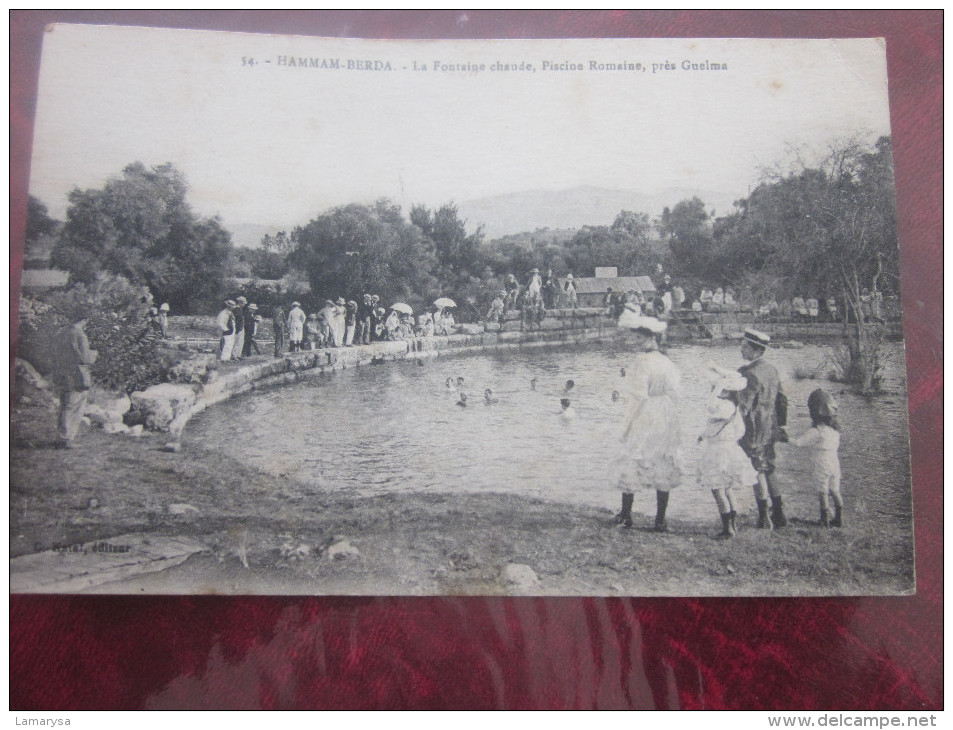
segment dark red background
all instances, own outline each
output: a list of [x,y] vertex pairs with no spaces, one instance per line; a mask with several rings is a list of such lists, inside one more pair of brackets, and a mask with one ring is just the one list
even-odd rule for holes
[[856,599],[627,599],[177,597],[11,597],[11,709],[262,708],[516,709],[607,708],[775,709],[942,709],[942,602],[942,11],[569,12],[277,11],[11,11],[11,286],[17,291],[22,253],[33,115],[43,26],[52,21],[165,26],[315,35],[398,38],[705,37],[886,37],[895,156],[912,444],[918,587],[916,596]]

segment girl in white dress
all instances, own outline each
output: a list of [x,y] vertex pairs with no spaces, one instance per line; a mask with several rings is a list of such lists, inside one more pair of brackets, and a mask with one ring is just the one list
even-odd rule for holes
[[626,380],[629,406],[622,435],[620,453],[615,462],[613,486],[622,491],[622,508],[615,521],[628,528],[633,525],[631,514],[635,485],[656,491],[656,512],[654,528],[657,532],[667,532],[666,513],[670,491],[680,485],[682,472],[680,427],[678,417],[678,400],[680,373],[676,367],[658,348],[658,340],[667,325],[657,319],[636,314],[633,310],[625,308],[618,321],[619,327],[629,330],[628,341],[636,353]]
[[[829,393],[822,389],[815,389],[808,398],[808,408],[813,427],[799,437],[790,442],[794,445],[808,450],[808,454],[813,484],[819,495],[820,521],[821,526],[842,527],[843,498],[840,491],[841,471],[838,454],[840,439],[840,428],[837,418],[837,403]],[[834,501],[834,517],[830,516],[830,498]]]
[[730,538],[736,534],[736,513],[733,500],[732,490],[749,486],[757,477],[748,457],[737,442],[745,434],[745,425],[737,405],[737,392],[744,389],[747,384],[746,378],[736,371],[710,366],[714,376],[714,383],[707,404],[708,422],[698,440],[702,445],[698,461],[705,471],[697,476],[699,483],[710,488],[717,504],[723,527],[720,537]]

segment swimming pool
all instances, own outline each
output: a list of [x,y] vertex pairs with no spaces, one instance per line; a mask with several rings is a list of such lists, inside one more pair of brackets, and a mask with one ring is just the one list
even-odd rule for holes
[[[574,348],[510,350],[494,354],[455,356],[363,367],[236,397],[193,418],[184,437],[186,444],[223,451],[242,463],[285,478],[304,494],[330,490],[362,496],[393,492],[505,492],[562,503],[618,510],[618,492],[611,487],[611,464],[630,397],[622,368],[631,368],[632,355],[619,342]],[[886,385],[901,397],[871,401],[843,393],[841,384],[793,377],[796,370],[819,368],[830,353],[822,344],[771,351],[790,400],[789,431],[794,436],[809,426],[806,404],[808,392],[822,386],[838,394],[844,426],[841,454],[845,472],[845,495],[866,478],[894,482],[899,504],[888,509],[909,509],[908,443],[902,343],[886,345]],[[686,468],[684,485],[673,495],[668,515],[673,519],[718,520],[695,442],[705,423],[704,405],[710,386],[705,370],[707,361],[734,368],[743,364],[738,343],[707,346],[675,344],[667,353],[682,372],[682,395],[679,406]],[[816,495],[806,487],[796,450],[779,447],[779,475],[787,490],[786,501],[814,515]],[[637,490],[636,511],[654,513],[654,492]],[[569,397],[577,416],[570,422],[561,417],[560,398]],[[739,511],[754,509],[753,494],[744,489],[737,499]],[[447,390],[446,379],[463,377],[463,387]],[[497,401],[487,405],[482,394],[488,387]],[[460,391],[469,396],[466,408],[457,405]],[[576,385],[567,395],[564,384],[571,378]],[[612,390],[620,391],[619,401],[612,401]]]

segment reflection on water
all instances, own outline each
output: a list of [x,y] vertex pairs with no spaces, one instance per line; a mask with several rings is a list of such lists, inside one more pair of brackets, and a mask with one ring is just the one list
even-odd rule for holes
[[[258,469],[283,476],[306,491],[334,490],[366,495],[393,491],[506,492],[571,504],[617,508],[618,495],[610,486],[609,464],[617,449],[620,427],[630,398],[621,368],[631,369],[631,355],[616,345],[600,345],[598,349],[512,351],[481,356],[450,357],[358,368],[236,398],[195,417],[186,433],[187,442],[225,452]],[[827,357],[827,348],[814,345],[770,352],[790,399],[789,432],[794,436],[808,427],[807,394],[818,386],[838,392],[844,429],[841,454],[846,498],[869,478],[896,482],[897,501],[885,510],[909,510],[906,417],[902,344],[889,344],[886,387],[897,395],[871,402],[840,392],[839,383],[794,379],[795,368],[817,368]],[[709,386],[705,373],[707,361],[733,368],[743,364],[738,344],[713,346],[673,346],[668,354],[682,372],[681,415],[687,471],[683,487],[673,496],[669,513],[674,519],[717,519],[711,494],[703,484],[695,440],[705,422],[704,404]],[[780,447],[779,472],[789,491],[785,498],[813,514],[816,496],[805,486],[795,450]],[[571,422],[560,417],[560,402],[567,379],[576,382],[569,396],[577,415]],[[468,406],[457,406],[459,392],[447,390],[446,378],[463,376]],[[638,494],[636,509],[654,511],[654,493]],[[753,509],[754,498],[746,489],[737,502],[740,510]],[[487,405],[482,392],[490,387],[497,402]],[[621,392],[619,402],[612,402],[612,390]]]

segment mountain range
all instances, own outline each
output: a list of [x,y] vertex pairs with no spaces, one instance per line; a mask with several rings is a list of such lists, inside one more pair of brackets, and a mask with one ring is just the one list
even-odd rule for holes
[[[561,229],[578,229],[585,225],[610,225],[621,210],[647,213],[652,221],[660,215],[665,207],[672,207],[680,201],[697,196],[704,201],[709,211],[714,209],[719,216],[731,212],[734,198],[724,193],[686,188],[671,188],[650,195],[627,190],[583,186],[560,190],[538,190],[504,194],[456,202],[460,216],[465,221],[467,230],[472,231],[483,224],[486,240],[512,234],[533,231],[540,228]],[[225,227],[231,232],[234,246],[258,248],[263,235],[275,233],[282,228],[290,230],[295,224],[282,226],[242,223],[232,224],[224,223]]]

